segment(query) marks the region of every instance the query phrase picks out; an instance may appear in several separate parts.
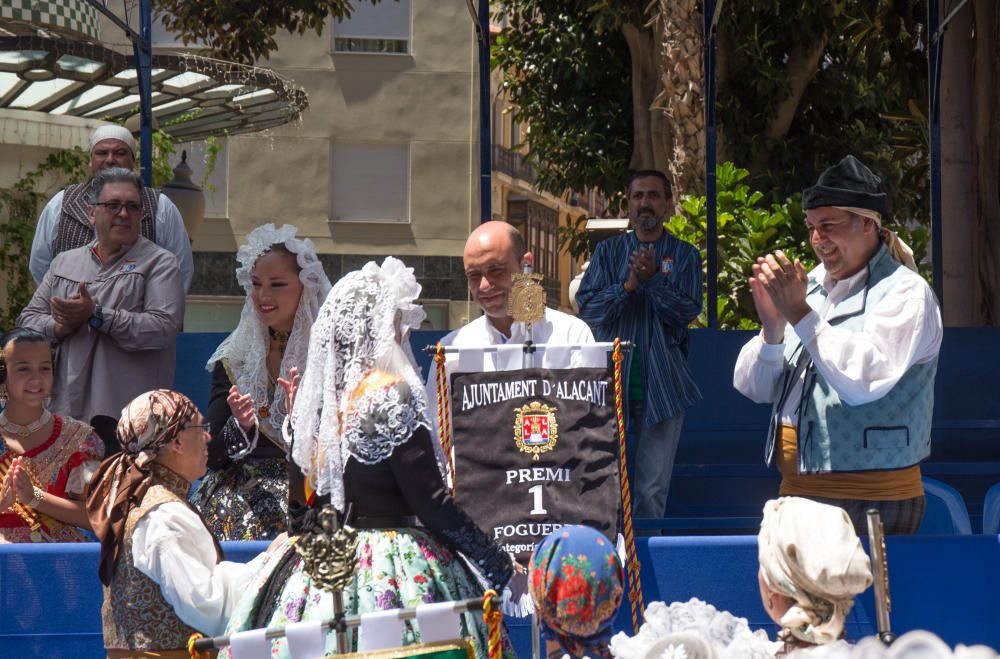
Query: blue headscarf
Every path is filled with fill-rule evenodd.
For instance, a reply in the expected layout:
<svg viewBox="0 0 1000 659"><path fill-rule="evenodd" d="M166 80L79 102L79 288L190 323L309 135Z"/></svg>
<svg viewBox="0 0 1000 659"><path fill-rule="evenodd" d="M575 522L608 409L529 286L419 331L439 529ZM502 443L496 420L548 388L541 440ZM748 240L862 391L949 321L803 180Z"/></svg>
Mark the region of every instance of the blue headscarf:
<svg viewBox="0 0 1000 659"><path fill-rule="evenodd" d="M557 641L563 650L573 656L608 657L607 643L612 635L612 622L622 601L624 576L620 561L612 543L600 532L586 526L565 526L547 535L532 554L529 569L529 586L532 599L542 624L542 637Z"/></svg>

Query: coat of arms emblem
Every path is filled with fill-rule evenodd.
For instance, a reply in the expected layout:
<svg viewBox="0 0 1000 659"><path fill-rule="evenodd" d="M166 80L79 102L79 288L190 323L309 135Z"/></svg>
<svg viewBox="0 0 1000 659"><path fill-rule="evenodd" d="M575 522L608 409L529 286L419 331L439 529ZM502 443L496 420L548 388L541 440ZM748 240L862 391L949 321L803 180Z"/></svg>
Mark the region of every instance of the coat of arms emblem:
<svg viewBox="0 0 1000 659"><path fill-rule="evenodd" d="M549 406L538 401L533 401L515 410L514 435L515 443L521 452L531 454L533 460L538 460L540 454L554 449L558 436L557 420L555 414L557 408Z"/></svg>

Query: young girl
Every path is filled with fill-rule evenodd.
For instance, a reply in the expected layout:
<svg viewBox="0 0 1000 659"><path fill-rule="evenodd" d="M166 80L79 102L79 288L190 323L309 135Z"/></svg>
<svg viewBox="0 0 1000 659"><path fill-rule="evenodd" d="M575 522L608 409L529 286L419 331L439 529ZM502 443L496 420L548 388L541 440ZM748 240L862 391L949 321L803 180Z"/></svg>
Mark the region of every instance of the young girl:
<svg viewBox="0 0 1000 659"><path fill-rule="evenodd" d="M91 540L78 527L91 530L82 500L84 488L96 471L104 452L104 444L90 426L69 417L54 415L44 407L53 385L53 350L47 339L35 330L19 328L0 335L0 401L4 406L0 419L0 480L0 543L29 542L78 542Z"/></svg>

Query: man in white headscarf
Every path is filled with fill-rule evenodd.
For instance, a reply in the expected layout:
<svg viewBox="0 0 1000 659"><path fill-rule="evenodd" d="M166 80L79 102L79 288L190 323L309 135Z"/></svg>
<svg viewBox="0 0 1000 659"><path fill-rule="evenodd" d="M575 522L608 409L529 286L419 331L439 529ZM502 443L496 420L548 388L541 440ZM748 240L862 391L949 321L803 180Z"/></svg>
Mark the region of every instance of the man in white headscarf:
<svg viewBox="0 0 1000 659"><path fill-rule="evenodd" d="M86 245L94 239L94 233L88 221L86 195L89 180L78 184L72 184L57 193L47 202L37 222L29 260L29 269L36 284L40 284L55 256L62 252ZM144 237L175 255L182 273L185 293L189 288L194 274L191 244L179 211L170 199L153 188L144 188L139 200L142 206L141 232ZM92 176L105 169L116 167L135 170L136 141L126 127L115 125L103 125L94 130L90 139L90 167Z"/></svg>
<svg viewBox="0 0 1000 659"><path fill-rule="evenodd" d="M887 210L885 194L879 191L880 179L851 155L821 175L816 185L803 191L803 204L811 244L821 264L809 273L797 259L793 263L781 250L757 259L749 282L763 330L742 348L734 372L734 387L753 401L774 403L765 452L766 463L775 462L782 477L780 495L805 497L845 508L859 534L866 533L866 509L878 508L888 534L915 533L919 527L926 505L919 464L929 456L934 380L943 331L940 312L934 293L915 269L911 251L892 233L881 226Z"/></svg>

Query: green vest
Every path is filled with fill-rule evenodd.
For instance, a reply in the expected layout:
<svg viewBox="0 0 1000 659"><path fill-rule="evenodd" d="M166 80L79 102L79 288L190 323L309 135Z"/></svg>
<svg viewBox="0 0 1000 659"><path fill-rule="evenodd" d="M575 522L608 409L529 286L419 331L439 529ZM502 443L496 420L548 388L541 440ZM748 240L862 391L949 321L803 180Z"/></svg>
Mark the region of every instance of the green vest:
<svg viewBox="0 0 1000 659"><path fill-rule="evenodd" d="M929 456L937 355L929 362L912 366L884 397L869 403L853 406L841 401L837 393L817 370L796 335L790 331L786 336L783 371L779 396L772 410L772 420L765 450L765 460L769 465L773 458L778 420L799 360L806 360L804 387L798 407L798 474L806 474L901 469L917 464ZM867 265L869 275L866 281L841 301L826 320L832 326L859 332L863 331L865 315L904 278L919 276L891 258L886 247L882 245ZM811 277L806 300L814 310L820 308L826 299L826 290Z"/></svg>

